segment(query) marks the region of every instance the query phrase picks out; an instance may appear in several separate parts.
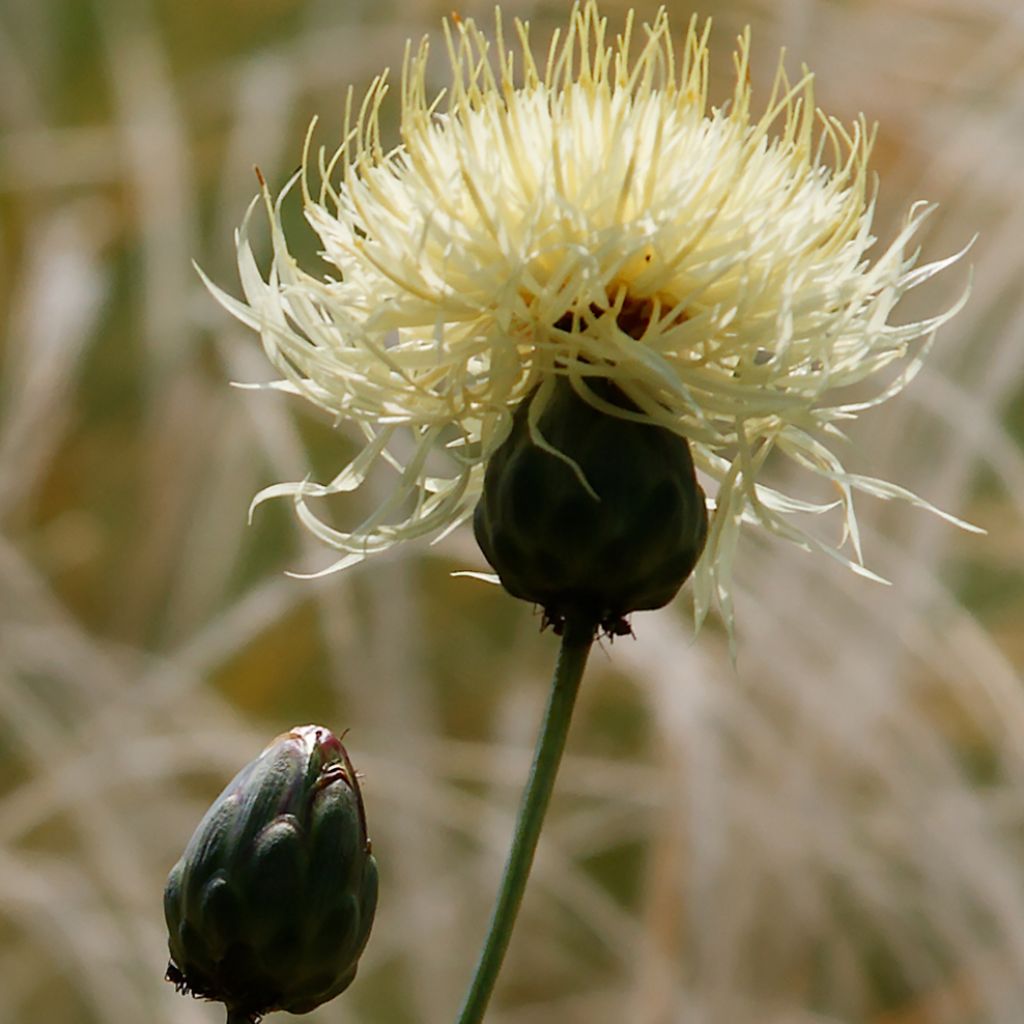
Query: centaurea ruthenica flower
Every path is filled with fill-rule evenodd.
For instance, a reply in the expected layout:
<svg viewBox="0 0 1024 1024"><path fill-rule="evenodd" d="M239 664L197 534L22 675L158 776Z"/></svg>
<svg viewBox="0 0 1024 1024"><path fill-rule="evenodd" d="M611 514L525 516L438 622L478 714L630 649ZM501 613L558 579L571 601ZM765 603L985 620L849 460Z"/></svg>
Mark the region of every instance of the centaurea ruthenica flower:
<svg viewBox="0 0 1024 1024"><path fill-rule="evenodd" d="M720 107L708 105L708 27L692 22L682 40L673 39L665 11L639 31L630 18L612 42L595 2L574 7L566 33L552 41L545 62L534 62L525 25L516 22L512 48L499 21L493 45L473 22L456 20L444 29L453 79L442 97L427 94L427 43L407 52L401 83L400 141L388 149L380 137L385 75L376 80L360 103L349 97L343 143L333 157L307 149L302 171L275 202L263 187L273 246L272 265L261 273L250 246L248 217L237 238L244 302L213 289L230 312L259 332L285 387L362 430L366 446L329 484L279 483L256 496L292 495L302 522L344 555L331 568L343 568L405 539L441 535L473 514L488 460L507 437L516 405L536 391L529 422L535 444L548 445L536 424L560 377L585 401L611 415L656 424L686 438L713 508L706 545L693 576L698 623L716 600L731 630L730 579L740 525L749 522L803 547L827 553L865 575L852 500L857 491L934 508L899 486L845 471L834 445L840 423L896 395L916 373L933 333L962 303L916 323L890 322L901 297L958 258L918 265L913 240L929 208L914 204L895 238L875 248L873 187L867 166L873 135L863 118L847 126L815 108L810 73L791 83L781 63L760 115L752 112L748 35L739 39L732 96ZM378 460L398 473L392 495L363 524L345 533L316 518L307 499L355 489ZM758 480L773 451L832 483L836 501L817 505L775 491ZM311 273L297 265L281 222L281 202L297 185L309 224L319 237L327 272ZM835 546L799 526L803 514L835 509L845 520ZM599 396L602 377L628 400L613 406ZM438 447L448 449L448 475L427 458Z"/></svg>

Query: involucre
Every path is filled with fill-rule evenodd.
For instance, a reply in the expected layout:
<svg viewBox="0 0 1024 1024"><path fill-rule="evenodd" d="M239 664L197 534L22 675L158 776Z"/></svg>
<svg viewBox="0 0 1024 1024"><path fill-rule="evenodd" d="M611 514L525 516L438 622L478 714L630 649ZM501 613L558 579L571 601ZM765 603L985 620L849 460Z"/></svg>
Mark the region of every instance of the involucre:
<svg viewBox="0 0 1024 1024"><path fill-rule="evenodd" d="M340 740L324 727L304 725L279 736L232 780L206 813L167 880L164 901L171 959L166 976L182 991L226 1003L230 1019L255 1020L271 1010L306 1013L342 992L352 982L374 918L378 887L377 870L367 833L364 809L355 772Z"/></svg>

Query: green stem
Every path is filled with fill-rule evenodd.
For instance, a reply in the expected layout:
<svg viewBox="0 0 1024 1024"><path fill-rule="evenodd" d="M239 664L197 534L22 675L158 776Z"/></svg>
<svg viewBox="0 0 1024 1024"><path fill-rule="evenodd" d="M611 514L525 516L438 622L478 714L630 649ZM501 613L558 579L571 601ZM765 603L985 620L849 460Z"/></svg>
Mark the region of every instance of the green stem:
<svg viewBox="0 0 1024 1024"><path fill-rule="evenodd" d="M478 1024L483 1018L506 952L524 892L565 744L577 693L595 631L595 624L589 620L569 618L566 623L547 707L537 742L529 777L522 799L512 842L485 943L480 955L474 976L456 1024Z"/></svg>

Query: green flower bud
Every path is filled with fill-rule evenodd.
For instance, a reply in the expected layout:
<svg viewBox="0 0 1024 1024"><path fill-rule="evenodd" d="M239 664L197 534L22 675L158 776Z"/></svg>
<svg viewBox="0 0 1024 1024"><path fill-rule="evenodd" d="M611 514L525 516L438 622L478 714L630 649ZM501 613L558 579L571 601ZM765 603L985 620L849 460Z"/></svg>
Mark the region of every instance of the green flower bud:
<svg viewBox="0 0 1024 1024"><path fill-rule="evenodd" d="M511 595L539 604L558 632L568 616L580 616L614 635L629 631L624 617L634 610L659 608L672 599L694 568L708 533L705 497L698 484L687 440L664 428L602 412L579 396L566 378L559 377L538 421L539 433L554 452L538 446L531 436L527 415L536 391L516 408L510 434L487 463L483 493L473 516L477 543ZM636 409L612 382L595 378L588 385L597 398L624 410Z"/></svg>
<svg viewBox="0 0 1024 1024"><path fill-rule="evenodd" d="M355 771L340 740L325 728L304 725L279 736L254 760L243 768L209 808L169 876L164 897L171 960L166 976L182 991L226 1003L230 1019L253 1020L274 1009L302 1014L337 996L352 982L375 915L378 881Z"/></svg>

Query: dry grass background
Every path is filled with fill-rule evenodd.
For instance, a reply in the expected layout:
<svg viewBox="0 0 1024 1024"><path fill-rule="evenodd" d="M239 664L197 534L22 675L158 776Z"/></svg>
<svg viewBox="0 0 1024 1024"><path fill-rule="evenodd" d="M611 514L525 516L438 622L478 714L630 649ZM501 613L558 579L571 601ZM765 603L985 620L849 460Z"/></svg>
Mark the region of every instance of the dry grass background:
<svg viewBox="0 0 1024 1024"><path fill-rule="evenodd" d="M309 0L6 0L0 10L0 919L0 1021L99 1024L219 1022L217 1008L178 997L165 982L161 884L209 798L276 731L311 719L350 730L383 879L380 915L355 987L310 1020L399 1024L451 1020L483 930L556 646L527 607L449 571L481 563L467 532L312 584L282 574L329 558L298 532L284 506L265 506L247 529L246 504L261 484L339 465L349 442L286 399L227 387L269 377L256 342L212 304L189 264L194 257L221 283L235 282L230 235L254 189L253 163L279 185L296 164L307 119L318 112L325 142L338 130L344 88L400 61L405 37L435 32L450 4ZM685 604L635 618L636 637L595 652L545 842L493 1014L493 1024L853 1024L1018 1024L1024 1014L1024 452L1024 9L1014 0L739 0L713 4L720 98L725 98L732 36L748 21L754 28L757 79L769 79L779 45L816 70L821 104L849 120L861 110L881 122L882 237L912 198L942 202L924 246L933 258L961 248L976 232L973 297L910 392L857 427L852 463L899 481L991 531L975 539L911 509L861 502L867 557L896 584L885 589L756 537L745 543L739 576L740 658L735 672L714 623L693 644ZM532 16L543 40L565 4L508 2L506 12ZM920 311L947 302L964 275L917 298ZM488 20L488 4L460 8Z"/></svg>

